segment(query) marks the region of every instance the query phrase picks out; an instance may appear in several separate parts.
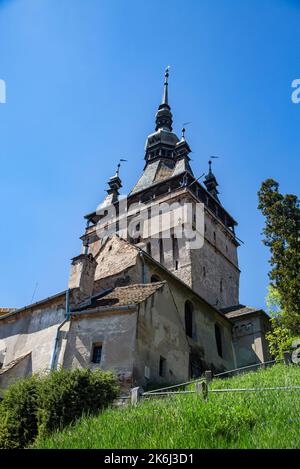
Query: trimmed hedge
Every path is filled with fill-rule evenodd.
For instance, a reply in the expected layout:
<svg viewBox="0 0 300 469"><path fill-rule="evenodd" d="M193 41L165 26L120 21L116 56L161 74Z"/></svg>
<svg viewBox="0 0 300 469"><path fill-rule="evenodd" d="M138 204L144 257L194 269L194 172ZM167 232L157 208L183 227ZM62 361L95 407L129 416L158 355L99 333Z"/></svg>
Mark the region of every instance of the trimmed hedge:
<svg viewBox="0 0 300 469"><path fill-rule="evenodd" d="M94 415L110 404L118 396L119 386L117 379L112 373L99 370L93 372L87 369L69 370L60 369L43 376L35 375L18 381L12 385L5 391L3 400L0 404L0 448L4 449L23 448L29 445L38 437L46 435L53 431L62 429L67 425L73 422L84 414Z"/></svg>

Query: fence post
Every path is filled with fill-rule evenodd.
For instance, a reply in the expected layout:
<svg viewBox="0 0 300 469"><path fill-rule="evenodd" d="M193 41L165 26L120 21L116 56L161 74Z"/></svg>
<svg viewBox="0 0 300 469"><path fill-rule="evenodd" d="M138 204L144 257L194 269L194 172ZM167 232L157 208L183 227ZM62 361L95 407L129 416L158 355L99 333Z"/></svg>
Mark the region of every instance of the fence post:
<svg viewBox="0 0 300 469"><path fill-rule="evenodd" d="M207 370L206 372L205 370L205 378L208 385L211 381L212 381L213 377L212 371L211 370Z"/></svg>
<svg viewBox="0 0 300 469"><path fill-rule="evenodd" d="M143 392L143 389L140 387L136 387L131 389L131 404L136 406L139 401Z"/></svg>
<svg viewBox="0 0 300 469"><path fill-rule="evenodd" d="M285 351L283 352L284 360L285 365L290 365L291 361L291 355L289 351Z"/></svg>
<svg viewBox="0 0 300 469"><path fill-rule="evenodd" d="M195 389L196 393L201 394L202 394L203 399L206 400L208 399L208 388L206 380L202 380L204 381L198 382L195 385Z"/></svg>

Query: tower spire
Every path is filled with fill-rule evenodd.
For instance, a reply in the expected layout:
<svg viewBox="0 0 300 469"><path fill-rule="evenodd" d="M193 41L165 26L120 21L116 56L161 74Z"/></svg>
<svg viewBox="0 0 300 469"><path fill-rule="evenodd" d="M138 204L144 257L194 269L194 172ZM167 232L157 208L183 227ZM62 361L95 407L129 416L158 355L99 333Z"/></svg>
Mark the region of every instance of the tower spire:
<svg viewBox="0 0 300 469"><path fill-rule="evenodd" d="M168 106L168 82L170 66L168 66L165 71L164 91L163 96L162 104L167 104Z"/></svg>
<svg viewBox="0 0 300 469"><path fill-rule="evenodd" d="M169 73L170 67L168 66L165 71L164 80L164 90L163 95L162 102L159 107L156 116L156 131L160 130L158 129L163 129L171 132L172 130L172 122L173 124L171 109L168 102L168 85Z"/></svg>

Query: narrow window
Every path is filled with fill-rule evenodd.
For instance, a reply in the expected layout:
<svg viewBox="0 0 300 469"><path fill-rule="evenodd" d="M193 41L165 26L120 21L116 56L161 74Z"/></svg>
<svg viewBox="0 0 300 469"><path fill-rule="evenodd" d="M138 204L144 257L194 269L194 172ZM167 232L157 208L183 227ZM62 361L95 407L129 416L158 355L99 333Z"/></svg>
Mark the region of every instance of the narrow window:
<svg viewBox="0 0 300 469"><path fill-rule="evenodd" d="M151 244L149 241L146 246L147 254L149 254L151 257Z"/></svg>
<svg viewBox="0 0 300 469"><path fill-rule="evenodd" d="M160 355L159 366L159 376L164 377L166 376L166 359L161 356Z"/></svg>
<svg viewBox="0 0 300 469"><path fill-rule="evenodd" d="M175 264L175 270L178 270L178 262L176 259Z"/></svg>
<svg viewBox="0 0 300 469"><path fill-rule="evenodd" d="M185 326L186 334L187 336L192 338L193 336L193 305L188 299L185 303Z"/></svg>
<svg viewBox="0 0 300 469"><path fill-rule="evenodd" d="M172 241L172 253L174 262L176 265L176 261L178 261L179 256L178 241L177 237L173 236L175 235L173 233L171 237Z"/></svg>
<svg viewBox="0 0 300 469"><path fill-rule="evenodd" d="M216 233L214 231L213 235L214 239L214 242L216 242Z"/></svg>
<svg viewBox="0 0 300 469"><path fill-rule="evenodd" d="M220 283L220 293L224 292L223 291L223 282L221 278Z"/></svg>
<svg viewBox="0 0 300 469"><path fill-rule="evenodd" d="M206 268L207 267L203 266L203 277L206 277Z"/></svg>
<svg viewBox="0 0 300 469"><path fill-rule="evenodd" d="M163 264L164 260L163 244L163 241L160 237L159 242L159 251L160 259L160 263Z"/></svg>
<svg viewBox="0 0 300 469"><path fill-rule="evenodd" d="M222 344L221 330L219 326L220 325L215 324L215 336L217 348L218 354L221 357L223 357Z"/></svg>
<svg viewBox="0 0 300 469"><path fill-rule="evenodd" d="M92 363L99 364L100 364L101 360L102 350L102 345L97 343L98 344L93 344L92 355Z"/></svg>

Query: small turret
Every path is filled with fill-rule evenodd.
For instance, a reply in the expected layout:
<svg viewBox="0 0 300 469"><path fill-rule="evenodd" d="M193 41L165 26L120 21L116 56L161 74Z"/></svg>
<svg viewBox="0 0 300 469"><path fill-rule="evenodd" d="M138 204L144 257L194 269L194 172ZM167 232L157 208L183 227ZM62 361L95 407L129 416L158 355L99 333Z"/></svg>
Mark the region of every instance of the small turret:
<svg viewBox="0 0 300 469"><path fill-rule="evenodd" d="M213 161L209 160L209 171L207 175L205 177L204 183L206 187L208 192L219 202L220 202L218 197L219 191L218 193L217 186L219 185L214 174L213 173L211 168L212 162Z"/></svg>

